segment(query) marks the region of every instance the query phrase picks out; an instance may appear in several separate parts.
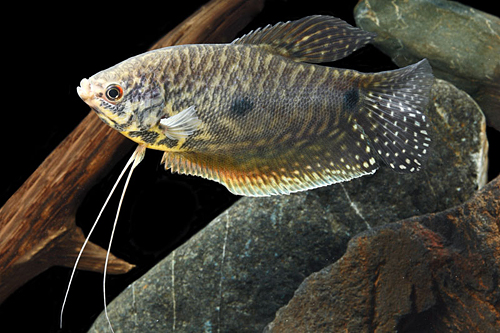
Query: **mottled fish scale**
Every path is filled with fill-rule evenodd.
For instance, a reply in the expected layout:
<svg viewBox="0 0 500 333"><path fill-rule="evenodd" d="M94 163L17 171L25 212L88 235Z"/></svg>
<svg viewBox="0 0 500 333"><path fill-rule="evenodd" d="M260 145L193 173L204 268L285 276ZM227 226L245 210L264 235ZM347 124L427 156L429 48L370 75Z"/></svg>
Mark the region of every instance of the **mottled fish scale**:
<svg viewBox="0 0 500 333"><path fill-rule="evenodd" d="M347 168L341 172L331 172L326 170L333 165L338 168L345 165L335 164L331 162L323 161L324 149L325 143L320 142L316 137L317 146L305 147L297 146L298 149L303 149L302 153L292 152L285 144L283 150L288 151L288 155L283 156L277 161L278 165L268 165L267 169L272 171L276 176L272 177L267 175L258 174L258 169L264 169L266 159L265 150L269 150L267 146L272 145L276 146L271 136L264 151L255 150L254 158L258 156L259 160L251 160L252 154L246 151L243 156L246 161L237 161L241 165L249 165L248 174L254 173L252 177L242 175L234 176L234 180L223 179L233 184L241 184L237 186L239 190L248 186L252 187L257 185L251 183L251 178L259 179L260 188L266 178L270 183L283 183L290 188L290 191L294 191L298 185L290 179L302 177L305 182L311 183L312 186L334 179L339 179L349 174L359 173L362 168L362 163L354 160L355 156L359 156L362 152L361 150L356 155L354 150L351 158L345 155L344 160L352 162L352 167L347 162ZM298 129L299 134L290 137L290 141L296 142L298 138L306 137L315 131L307 131L311 128L315 128L311 112L301 112L301 117L292 114L291 119L297 119L304 120L298 125L294 124ZM342 148L347 149L349 141L359 140L359 135L351 136L344 133L335 140L347 140L347 142L339 145ZM196 173L208 167L209 162L201 160L196 169ZM184 165L178 164L173 164L171 167L183 172L189 168ZM335 151L326 155L334 157L340 155ZM270 161L276 154L276 148L269 157ZM325 118L318 115L317 119L325 120ZM328 137L327 141L333 141L331 137ZM219 160L217 163L222 164L225 162ZM291 178L287 176L287 174L295 176ZM187 159L197 159L191 156ZM257 195L257 193L246 193L248 194ZM302 141L306 144L310 141ZM292 127L290 132L294 132ZM204 161L206 166L202 166Z"/></svg>
<svg viewBox="0 0 500 333"><path fill-rule="evenodd" d="M267 77L262 81L260 73L269 73L269 67L278 67L275 63L287 61L279 57L266 55L268 61L257 61L264 56L259 54L255 57L259 66L246 68L244 60L237 68L249 76L258 76L265 85L255 87L252 97L255 104L261 103L264 110L271 100L277 100L278 104L269 106L268 118L263 122L262 115L257 114L253 122L248 119L229 117L219 118L216 113L210 112L213 117L205 119L211 124L212 132L218 139L212 141L208 151L224 150L231 153L231 157L220 156L215 162L206 157L201 159L195 171L208 173L207 169L214 168L210 165L216 162L221 167L228 163L229 159L241 166L248 165L247 175L234 176L231 184L239 184L238 189L256 186L262 187L265 178L272 183L285 182L292 192L297 185L284 175L289 172L295 177L301 177L312 186L327 181L355 174L372 172L373 163L368 163L372 155L362 161L360 157L366 154L367 143L354 149L349 153L345 152L351 142L367 141L360 139L361 132L353 136L343 132L339 135L327 137L333 147L335 141L342 154L337 151L328 154L334 159L343 154L345 163L316 162L324 154L318 139L301 142L317 141L319 148L296 147L305 151L296 158L292 154L277 161L279 165L266 165L272 159L276 160L277 151L290 151L289 145L318 132L318 128L335 128L339 126L340 112L333 112L336 104L342 106L339 102L341 95L335 100L331 92L336 87L316 85L312 80L310 92L304 80L312 77L309 73L314 72L312 65L302 64L296 65L292 63L285 65L281 77ZM238 152L231 149L231 138L237 138L237 142L254 142L253 153L247 150L243 154L241 160L238 160ZM227 70L215 74L219 76L218 86L223 86L230 82L234 84L234 67L228 66ZM230 105L235 95L224 90L213 95L220 96L217 105ZM196 134L186 142L186 147L196 147L199 152L203 152L203 145L196 146ZM269 171L275 171L277 177L263 177L258 171L266 166ZM187 165L177 164L172 168L185 173L193 164ZM321 81L333 71L329 68L317 67L326 73L316 76ZM226 128L245 130L246 131L229 137ZM266 161L266 152L271 144L276 148ZM349 80L349 72L345 70L342 76L346 86ZM288 140L276 142L276 138L290 133ZM331 167L341 168L339 173L326 172ZM243 83L237 91L249 91ZM200 118L204 119L204 109L198 109ZM286 82L285 86L278 90L280 81ZM230 57L226 56L221 57L225 64ZM336 116L329 125L330 115ZM254 48L253 53L260 53L260 49ZM233 53L246 47L233 49ZM228 181L227 176L223 175L223 181ZM273 92L277 93L277 98L272 97ZM274 127L285 124L281 129ZM290 104L282 103L290 99ZM312 99L320 103L310 103ZM250 182L254 177L257 183ZM359 76L353 72L350 76ZM336 83L337 88L343 84ZM308 98L300 95L306 93ZM189 160L198 158L190 156ZM192 96L203 96L201 93ZM246 51L242 54L251 55ZM222 50L223 55L228 50ZM262 101L259 96L265 97ZM264 129L262 123L267 125ZM240 61L241 57L235 57Z"/></svg>
<svg viewBox="0 0 500 333"><path fill-rule="evenodd" d="M238 122L231 118L224 118L218 121L225 121L233 128L244 128L246 132L239 134L248 137L254 134L258 137L262 136L267 139L266 133L262 129L262 120L258 114L255 118L256 122L248 123L249 119L243 119L243 121ZM310 120L312 116L310 112L300 112L301 108L297 108L292 110L287 110L287 112L296 112L285 119L296 119L297 121L301 121L309 127L314 127ZM304 71L295 69L289 76L285 75L283 78L290 84L288 88L278 92L278 97L276 100L280 101L284 98L290 98L291 96L283 95L283 91L290 90L291 87L299 81L304 81L295 79L298 72L302 72ZM273 91L271 87L276 87L279 80L267 78L261 82L267 82L262 91L267 91L269 96ZM225 92L220 95L224 97L219 101L224 105L229 105L234 104L234 98L235 94ZM284 123L275 121L279 118L279 112L275 112L275 116L269 113L268 122L269 120L268 127L271 131L273 128L273 124L277 126ZM245 86L234 85L234 81L232 80L231 73L228 74L227 80L233 83L233 87L237 87L237 91L245 91ZM253 95L262 93L257 85L251 97L257 105L260 100ZM292 97L299 102L304 99L296 96ZM259 67L257 70L259 73L267 69ZM265 103L268 99L263 100L265 101L260 101L265 108ZM239 136L237 141L244 141ZM272 108L279 107L273 105ZM271 66L274 64L270 63L268 64ZM292 101L293 104L298 102ZM305 116L307 118L300 119ZM305 125L303 128L306 129Z"/></svg>

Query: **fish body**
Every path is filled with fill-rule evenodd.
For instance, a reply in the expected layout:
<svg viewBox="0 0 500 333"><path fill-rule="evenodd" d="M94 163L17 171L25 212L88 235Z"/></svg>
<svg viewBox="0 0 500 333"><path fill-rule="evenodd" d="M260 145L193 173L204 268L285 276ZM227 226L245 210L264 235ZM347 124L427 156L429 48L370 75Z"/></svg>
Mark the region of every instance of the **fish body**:
<svg viewBox="0 0 500 333"><path fill-rule="evenodd" d="M375 35L353 27L338 19L327 16L312 16L296 21L269 26L246 35L230 44L181 45L148 52L132 58L82 81L78 91L82 99L92 107L103 121L127 137L145 147L164 151L163 162L166 168L176 172L201 176L222 183L233 193L254 196L284 194L323 186L373 173L382 161L398 172L417 172L427 156L430 138L427 132L424 112L433 78L428 64L425 60L402 69L383 73L361 73L356 71L322 66L316 64L339 59L368 43Z"/></svg>

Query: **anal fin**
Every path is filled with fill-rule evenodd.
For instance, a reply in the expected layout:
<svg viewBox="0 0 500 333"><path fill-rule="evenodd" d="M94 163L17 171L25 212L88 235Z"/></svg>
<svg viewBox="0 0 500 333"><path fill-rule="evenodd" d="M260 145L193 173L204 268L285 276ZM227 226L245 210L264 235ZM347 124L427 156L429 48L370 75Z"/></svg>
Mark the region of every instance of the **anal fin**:
<svg viewBox="0 0 500 333"><path fill-rule="evenodd" d="M165 152L162 161L167 169L177 173L194 175L216 181L227 187L233 194L248 196L264 196L286 194L312 189L344 181L374 173L379 166L375 158L376 152L370 149L361 128L351 123L343 123L340 128L332 129L332 134L300 141L294 140L285 145L261 148L251 148L244 150L212 153L190 152Z"/></svg>

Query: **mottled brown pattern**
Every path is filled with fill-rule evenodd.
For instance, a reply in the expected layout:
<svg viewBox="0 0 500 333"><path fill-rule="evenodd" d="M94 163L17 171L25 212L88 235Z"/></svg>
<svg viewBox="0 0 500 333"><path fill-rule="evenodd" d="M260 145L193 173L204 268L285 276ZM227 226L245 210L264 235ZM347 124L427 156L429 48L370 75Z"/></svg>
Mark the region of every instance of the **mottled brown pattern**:
<svg viewBox="0 0 500 333"><path fill-rule="evenodd" d="M360 110L356 102L346 107L344 101L345 95L357 89L356 83L360 75L356 72L300 63L268 52L258 46L238 45L190 45L168 50L168 57L174 60L166 64L164 82L166 101L172 101L172 111L174 115L194 104L203 127L175 149L197 166L196 171L205 176L208 169L240 169L239 178L247 175L264 177L263 172L276 183L288 176L296 177L306 173L316 176L331 168L331 175L339 180L372 172L376 166L370 154L366 154L367 140L361 138L361 132L354 130L353 115ZM243 113L234 111L235 104L243 99L252 104L252 108ZM156 145L165 138L160 136L155 144L147 144L152 148L169 151L170 147ZM225 179L231 175L214 172L216 180ZM202 68L213 68L211 73ZM182 68L178 63L186 63Z"/></svg>

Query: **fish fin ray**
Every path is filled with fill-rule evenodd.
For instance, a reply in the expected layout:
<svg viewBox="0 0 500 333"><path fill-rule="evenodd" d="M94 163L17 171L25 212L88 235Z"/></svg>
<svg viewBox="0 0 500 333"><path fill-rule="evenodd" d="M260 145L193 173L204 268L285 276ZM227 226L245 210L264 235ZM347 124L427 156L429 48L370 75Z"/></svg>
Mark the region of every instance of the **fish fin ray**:
<svg viewBox="0 0 500 333"><path fill-rule="evenodd" d="M400 69L367 75L362 80L360 84L362 99L361 111L355 117L356 121L363 129L370 140L372 145L385 163L397 172L406 173L418 171L422 166L429 154L430 148L430 131L425 112L429 100L430 90L433 83L432 69L426 59L417 63Z"/></svg>
<svg viewBox="0 0 500 333"><path fill-rule="evenodd" d="M345 57L368 43L375 37L374 33L364 31L350 25L347 22L331 16L313 15L294 21L282 22L257 29L233 41L233 44L267 45L276 53L297 61L316 63L335 61Z"/></svg>
<svg viewBox="0 0 500 333"><path fill-rule="evenodd" d="M184 139L191 135L198 129L201 124L201 120L196 116L196 110L194 106L191 106L186 109L173 116L166 118L160 120L160 125L163 130L165 134L169 139L176 140Z"/></svg>

